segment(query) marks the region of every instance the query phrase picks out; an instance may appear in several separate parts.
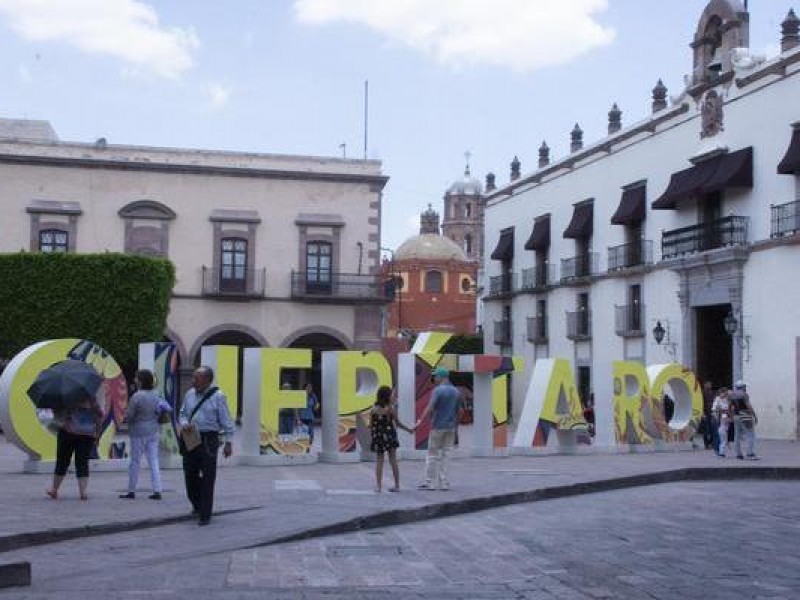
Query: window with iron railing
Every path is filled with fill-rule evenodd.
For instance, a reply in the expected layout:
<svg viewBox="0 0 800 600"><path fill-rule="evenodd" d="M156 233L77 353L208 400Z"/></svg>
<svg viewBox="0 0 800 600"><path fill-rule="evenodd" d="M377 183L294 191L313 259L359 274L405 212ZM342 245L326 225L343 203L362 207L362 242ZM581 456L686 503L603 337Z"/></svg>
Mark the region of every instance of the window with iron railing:
<svg viewBox="0 0 800 600"><path fill-rule="evenodd" d="M749 218L742 216L736 216L732 215L703 223L664 232L662 236L662 258L666 259L686 254L701 252L723 247L747 245Z"/></svg>
<svg viewBox="0 0 800 600"><path fill-rule="evenodd" d="M494 321L494 343L497 345L501 345L506 346L511 345L512 325L510 320L503 319L499 321Z"/></svg>
<svg viewBox="0 0 800 600"><path fill-rule="evenodd" d="M641 239L617 246L608 248L608 270L611 271L625 269L648 264L652 264L653 258L653 242L650 240L645 240Z"/></svg>
<svg viewBox="0 0 800 600"><path fill-rule="evenodd" d="M588 277L597 274L597 268L599 261L597 253L579 254L579 255L561 260L561 280L563 281L572 279Z"/></svg>
<svg viewBox="0 0 800 600"><path fill-rule="evenodd" d="M643 322L644 324L643 316L644 308L641 303L621 305L615 306L615 331L618 336L625 337L644 337Z"/></svg>
<svg viewBox="0 0 800 600"><path fill-rule="evenodd" d="M793 235L800 232L800 200L795 201L779 205L771 205L771 237L778 237L782 236Z"/></svg>

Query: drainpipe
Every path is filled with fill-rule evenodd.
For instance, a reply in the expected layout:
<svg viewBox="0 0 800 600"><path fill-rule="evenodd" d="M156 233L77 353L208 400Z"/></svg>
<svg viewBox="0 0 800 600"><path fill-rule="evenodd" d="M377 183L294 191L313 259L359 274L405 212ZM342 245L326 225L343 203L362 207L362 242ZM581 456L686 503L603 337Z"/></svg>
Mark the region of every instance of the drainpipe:
<svg viewBox="0 0 800 600"><path fill-rule="evenodd" d="M360 240L359 242L358 240L357 245L359 249L358 272L357 270L358 275L361 275L362 271L363 255L363 244Z"/></svg>

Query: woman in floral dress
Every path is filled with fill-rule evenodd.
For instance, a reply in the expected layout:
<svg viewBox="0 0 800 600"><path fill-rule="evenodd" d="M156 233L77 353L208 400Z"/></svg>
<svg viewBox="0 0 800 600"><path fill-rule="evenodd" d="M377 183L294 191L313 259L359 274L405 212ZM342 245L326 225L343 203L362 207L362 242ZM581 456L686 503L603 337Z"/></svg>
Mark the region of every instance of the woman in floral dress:
<svg viewBox="0 0 800 600"><path fill-rule="evenodd" d="M397 461L396 451L399 446L396 426L412 434L414 430L407 427L400 422L392 405L394 394L392 388L384 386L378 389L376 401L370 412L370 425L372 437L371 450L377 454L376 461L376 481L375 492L381 492L382 482L384 455L388 453L394 479L394 486L389 488L390 493L399 491L399 469Z"/></svg>

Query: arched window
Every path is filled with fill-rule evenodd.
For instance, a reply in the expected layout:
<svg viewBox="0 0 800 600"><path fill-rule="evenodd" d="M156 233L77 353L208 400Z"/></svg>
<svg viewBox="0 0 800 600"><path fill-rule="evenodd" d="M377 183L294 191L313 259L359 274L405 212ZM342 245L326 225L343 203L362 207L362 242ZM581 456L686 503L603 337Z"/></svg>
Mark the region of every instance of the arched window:
<svg viewBox="0 0 800 600"><path fill-rule="evenodd" d="M39 232L39 251L44 252L67 252L68 248L68 233L66 230L56 229L47 229Z"/></svg>
<svg viewBox="0 0 800 600"><path fill-rule="evenodd" d="M443 279L441 271L432 270L426 272L425 277L425 291L429 293L442 293L442 281Z"/></svg>
<svg viewBox="0 0 800 600"><path fill-rule="evenodd" d="M464 238L464 250L466 254L470 255L472 252L472 238L471 234L466 234Z"/></svg>

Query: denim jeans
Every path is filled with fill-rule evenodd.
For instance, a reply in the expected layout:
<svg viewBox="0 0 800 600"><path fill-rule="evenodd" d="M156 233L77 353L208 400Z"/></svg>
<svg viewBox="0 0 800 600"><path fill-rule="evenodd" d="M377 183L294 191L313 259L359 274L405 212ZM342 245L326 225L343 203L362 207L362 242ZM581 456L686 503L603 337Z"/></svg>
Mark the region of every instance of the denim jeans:
<svg viewBox="0 0 800 600"><path fill-rule="evenodd" d="M719 426L718 433L718 453L722 455L726 453L728 441L728 434L730 423L727 418L722 420Z"/></svg>
<svg viewBox="0 0 800 600"><path fill-rule="evenodd" d="M754 449L755 441L755 433L754 424L751 419L748 424L744 422L740 415L734 415L734 445L737 456L742 456L741 442L744 439L746 443L747 456L755 455Z"/></svg>

